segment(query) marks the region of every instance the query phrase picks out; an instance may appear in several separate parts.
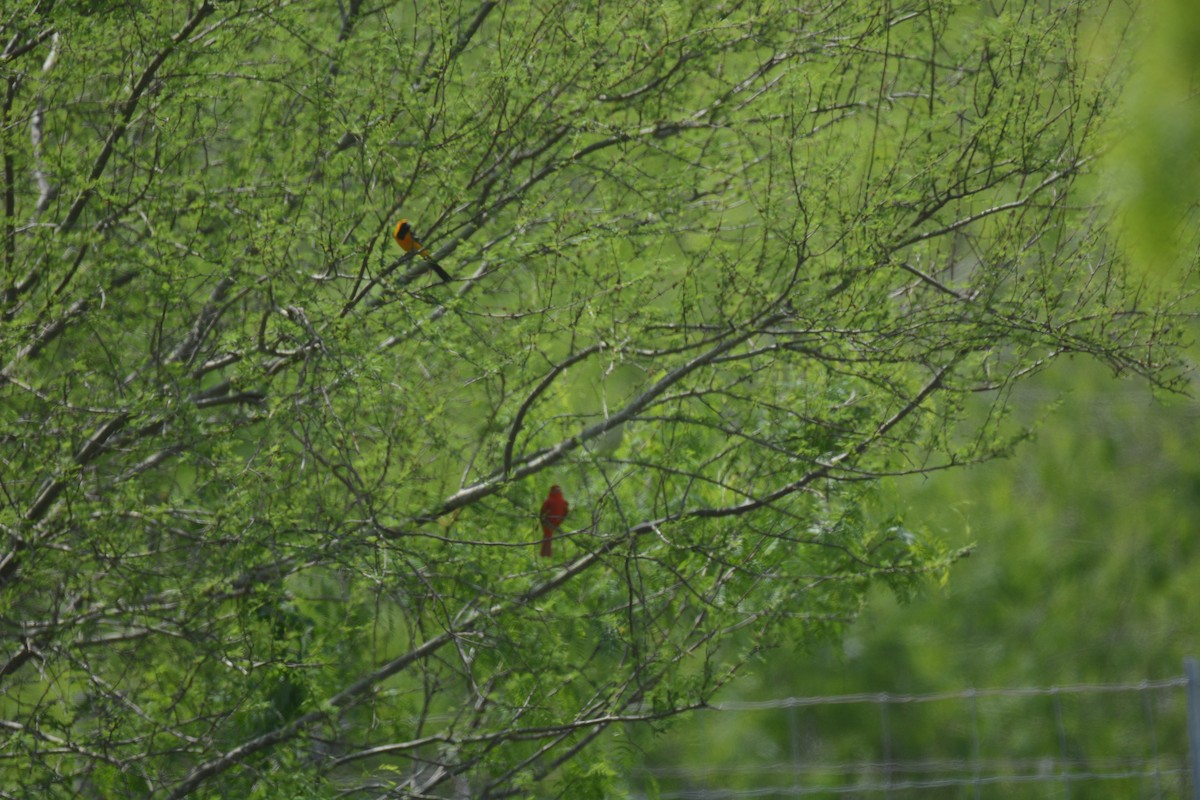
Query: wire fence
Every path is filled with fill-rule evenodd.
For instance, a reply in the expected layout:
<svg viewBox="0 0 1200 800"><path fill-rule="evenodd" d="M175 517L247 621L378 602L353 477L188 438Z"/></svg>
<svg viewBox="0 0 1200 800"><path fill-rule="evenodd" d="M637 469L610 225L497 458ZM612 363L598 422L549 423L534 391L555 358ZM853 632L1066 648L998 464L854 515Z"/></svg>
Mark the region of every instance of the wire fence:
<svg viewBox="0 0 1200 800"><path fill-rule="evenodd" d="M792 697L759 702L725 702L699 714L671 735L672 762L686 766L645 766L630 774L632 797L668 800L706 800L710 798L791 797L988 800L994 798L1114 798L1118 800L1200 800L1193 781L1200 745L1188 732L1199 730L1195 661L1188 660L1186 676L1135 683L968 690L927 694L860 694L820 697Z"/></svg>

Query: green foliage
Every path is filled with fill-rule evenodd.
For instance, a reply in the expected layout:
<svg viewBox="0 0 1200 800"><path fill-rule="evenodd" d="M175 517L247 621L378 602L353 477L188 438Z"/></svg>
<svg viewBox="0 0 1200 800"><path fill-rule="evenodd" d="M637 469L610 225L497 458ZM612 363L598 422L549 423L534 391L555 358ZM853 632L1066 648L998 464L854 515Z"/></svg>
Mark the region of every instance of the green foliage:
<svg viewBox="0 0 1200 800"><path fill-rule="evenodd" d="M0 716L9 723L0 782L48 797L138 792L154 796L334 796L374 790L399 794L611 794L616 724L657 723L704 704L768 646L840 634L878 585L901 599L944 575L961 554L896 515L874 515L871 485L882 477L935 472L1005 452L1001 415L964 430L965 396L1001 392L1069 353L1176 386L1177 307L1129 289L1100 213L1075 183L1087 174L1119 72L1086 70L1075 48L1089 4L980 6L937 3L579 5L343 3L328 7L263 2L145 3L126 14L84 4L18 6L4 54L0 435L7 554L0 560ZM538 508L549 484L562 485L573 507L548 560L538 557ZM388 241L401 217L454 280L438 284L425 261Z"/></svg>
<svg viewBox="0 0 1200 800"><path fill-rule="evenodd" d="M879 615L863 632L870 639L896 636L887 617L902 613L908 637L926 643L904 655L893 659L892 678L876 673L886 687L899 674L916 686L928 685L933 675L954 675L958 683L1054 684L1123 681L1178 674L1183 659L1200 646L1188 624L1189 589L1195 580L1196 471L1190 434L1193 403L1156 401L1139 387L1117 384L1079 365L1055 381L1049 377L1020 398L1029 407L1045 391L1062 394L1060 410L1018 459L963 472L952 479L907 488L905 504L948 537L957 534L978 541L977 556L957 569L945 592L902 610L878 606ZM1079 625L1079 609L1086 609L1089 625ZM1019 648L1001 646L1019 637L1025 644Z"/></svg>
<svg viewBox="0 0 1200 800"><path fill-rule="evenodd" d="M1125 203L1124 223L1128 230L1129 250L1148 274L1171 272L1194 262L1197 195L1195 187L1200 176L1200 159L1197 155L1200 138L1200 103L1196 102L1200 67L1200 19L1193 5L1185 0L1156 0L1148 5L1148 32L1139 52L1137 67L1124 105L1114 167L1118 177L1115 192Z"/></svg>
<svg viewBox="0 0 1200 800"><path fill-rule="evenodd" d="M872 588L862 614L838 641L819 644L806 653L800 669L794 649L777 649L752 666L747 677L721 696L766 700L837 695L945 695L940 702L843 705L726 714L701 731L677 729L665 741L648 744L648 764L686 764L693 779L700 767L674 748L708 752L707 767L746 771L745 784L724 774L709 785L763 789L775 764L798 763L806 787L846 785L841 766L878 763L885 743L881 714L886 714L893 760L907 763L905 778L919 780L922 766L969 762L981 752L989 781L1042 759L1075 758L1074 772L1101 774L1075 781L1077 796L1144 797L1151 794L1152 777L1115 779L1117 772L1138 770L1135 759L1146 759L1168 797L1184 795L1184 777L1168 773L1186 742L1183 687L1134 692L1021 696L1015 688L1141 683L1178 676L1183 660L1200 649L1192 621L1197 612L1194 593L1200 562L1192 534L1200 523L1194 436L1195 401L1157 399L1142 386L1116 381L1093 366L1077 362L1015 391L1010 425L1036 427L1036 434L1013 457L930 479L886 481L864 505L867 517L886 519L901 509L911 525L934 529L945 546L973 546L972 557L956 565L946 585L910 596ZM1064 790L1059 783L989 784L983 796L1040 797ZM761 745L724 754L750 736L760 737ZM1058 399L1054 414L1041 418L1047 396ZM986 402L969 404L975 416L989 412ZM974 700L955 696L973 687L981 691ZM1116 765L1106 773L1090 766L1101 763Z"/></svg>

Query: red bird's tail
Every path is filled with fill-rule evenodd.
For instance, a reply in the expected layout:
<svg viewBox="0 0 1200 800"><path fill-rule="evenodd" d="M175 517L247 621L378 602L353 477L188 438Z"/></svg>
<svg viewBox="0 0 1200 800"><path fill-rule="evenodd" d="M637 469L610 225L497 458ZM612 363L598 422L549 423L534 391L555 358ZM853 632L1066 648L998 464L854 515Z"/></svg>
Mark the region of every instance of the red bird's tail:
<svg viewBox="0 0 1200 800"><path fill-rule="evenodd" d="M541 544L540 556L544 557L552 557L552 531L548 526L542 525L543 537Z"/></svg>

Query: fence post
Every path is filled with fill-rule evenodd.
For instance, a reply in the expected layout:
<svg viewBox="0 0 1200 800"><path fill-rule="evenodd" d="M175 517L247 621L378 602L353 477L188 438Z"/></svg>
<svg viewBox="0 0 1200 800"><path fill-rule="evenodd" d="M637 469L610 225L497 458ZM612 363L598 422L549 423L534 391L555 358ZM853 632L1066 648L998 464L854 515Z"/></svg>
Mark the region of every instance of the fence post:
<svg viewBox="0 0 1200 800"><path fill-rule="evenodd" d="M1187 685L1187 722L1189 745L1189 765L1192 800L1200 800L1200 668L1195 658L1188 657L1184 662Z"/></svg>

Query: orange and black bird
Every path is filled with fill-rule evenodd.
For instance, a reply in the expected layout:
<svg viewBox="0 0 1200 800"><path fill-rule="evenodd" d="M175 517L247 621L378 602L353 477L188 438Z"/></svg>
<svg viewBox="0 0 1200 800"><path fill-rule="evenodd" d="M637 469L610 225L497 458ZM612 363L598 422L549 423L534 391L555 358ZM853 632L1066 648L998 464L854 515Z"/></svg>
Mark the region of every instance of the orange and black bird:
<svg viewBox="0 0 1200 800"><path fill-rule="evenodd" d="M402 219L397 223L394 233L394 238L402 249L407 253L416 250L422 257L428 261L433 271L445 282L449 282L453 279L433 258L420 242L414 238L410 224L406 219Z"/></svg>

